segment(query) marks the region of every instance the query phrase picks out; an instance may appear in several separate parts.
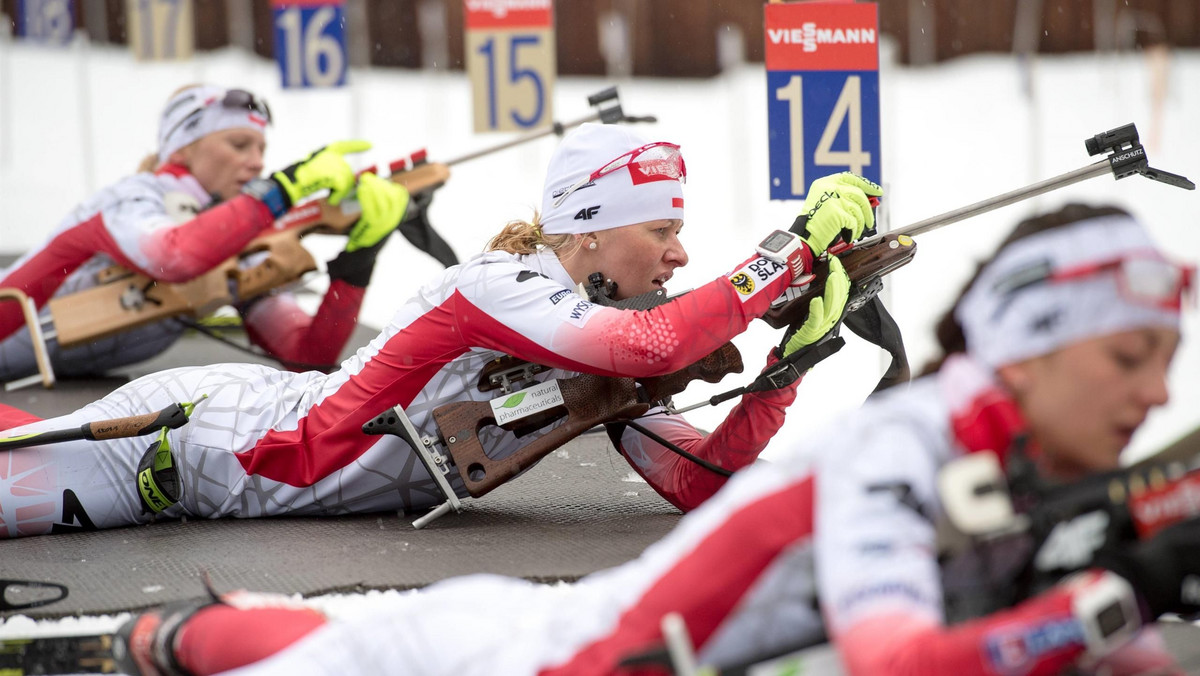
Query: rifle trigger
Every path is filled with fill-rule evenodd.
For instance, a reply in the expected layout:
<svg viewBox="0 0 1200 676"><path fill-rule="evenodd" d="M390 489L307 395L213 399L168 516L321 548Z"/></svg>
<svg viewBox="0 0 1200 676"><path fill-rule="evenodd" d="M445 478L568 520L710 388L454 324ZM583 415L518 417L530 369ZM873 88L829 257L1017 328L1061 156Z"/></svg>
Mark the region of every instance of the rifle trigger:
<svg viewBox="0 0 1200 676"><path fill-rule="evenodd" d="M883 281L881 277L874 277L861 285L856 285L852 296L847 303L845 310L847 314L857 311L879 294L883 289Z"/></svg>

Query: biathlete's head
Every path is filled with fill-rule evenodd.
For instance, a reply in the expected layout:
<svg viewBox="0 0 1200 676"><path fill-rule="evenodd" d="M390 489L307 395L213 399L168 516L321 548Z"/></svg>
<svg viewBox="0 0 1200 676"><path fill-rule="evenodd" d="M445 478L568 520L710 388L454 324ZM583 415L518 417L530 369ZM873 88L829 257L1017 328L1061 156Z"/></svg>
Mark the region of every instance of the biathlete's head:
<svg viewBox="0 0 1200 676"><path fill-rule="evenodd" d="M264 100L245 90L197 84L185 86L173 94L164 108L160 120L158 140L157 165L172 164L186 168L208 192L225 199L235 197L246 182L259 176L263 169L263 156L266 144L265 129L271 122L271 113Z"/></svg>
<svg viewBox="0 0 1200 676"><path fill-rule="evenodd" d="M983 264L954 308L939 327L939 339L948 352L965 351L971 358L995 371L1001 384L1012 393L1051 474L1067 480L1117 467L1120 453L1152 408L1168 401L1166 374L1180 340L1180 308L1191 287L1194 269L1169 262L1140 223L1122 209L1072 204L1059 211L1022 222L989 261Z"/></svg>
<svg viewBox="0 0 1200 676"><path fill-rule="evenodd" d="M678 146L667 142L651 142L623 126L585 123L564 137L551 159L544 186L542 206L533 223L513 222L489 244L489 248L529 254L542 245L555 251L570 276L579 284L596 271L617 284L617 298L627 298L662 288L677 268L687 264L688 257L677 236L684 225L682 184L687 173Z"/></svg>

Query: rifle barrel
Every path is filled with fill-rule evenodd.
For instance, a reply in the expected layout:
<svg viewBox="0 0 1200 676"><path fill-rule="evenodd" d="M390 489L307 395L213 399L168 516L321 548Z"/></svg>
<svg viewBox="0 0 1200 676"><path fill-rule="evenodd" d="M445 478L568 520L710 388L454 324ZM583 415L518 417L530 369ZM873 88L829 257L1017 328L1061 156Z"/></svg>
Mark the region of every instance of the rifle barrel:
<svg viewBox="0 0 1200 676"><path fill-rule="evenodd" d="M457 157L443 163L448 167L517 145L551 134L561 134L563 130L572 128L588 122L601 119L601 112L595 112L576 120L564 123L556 122L546 129L525 133L511 140Z"/></svg>
<svg viewBox="0 0 1200 676"><path fill-rule="evenodd" d="M939 228L962 220L1094 177L1111 172L1110 161L1106 158L1087 166L969 205L923 220L890 232L889 234L913 236ZM883 235L879 234L862 240L855 244L855 248L865 247L882 240Z"/></svg>

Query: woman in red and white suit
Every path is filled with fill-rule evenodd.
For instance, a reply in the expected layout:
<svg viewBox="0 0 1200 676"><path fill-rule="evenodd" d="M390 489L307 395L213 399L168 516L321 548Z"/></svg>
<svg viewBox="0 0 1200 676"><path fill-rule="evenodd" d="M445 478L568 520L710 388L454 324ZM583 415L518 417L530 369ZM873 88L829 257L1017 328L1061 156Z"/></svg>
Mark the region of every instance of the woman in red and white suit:
<svg viewBox="0 0 1200 676"><path fill-rule="evenodd" d="M1166 373L1179 341L1181 299L1189 283L1189 271L1167 261L1137 222L1122 210L1073 206L1023 223L975 277L940 332L949 355L934 374L871 399L861 410L806 439L777 439L790 448L773 462L748 466L638 559L561 589L486 574L444 581L358 616L330 619L307 607L247 607L244 596L150 611L129 622L122 631L132 657L127 667L147 674L167 665L194 673L273 674L277 673L564 674L637 673L621 662L662 649L664 617L678 613L702 664L729 665L832 639L842 660L837 669L857 675L926 674L1050 674L1072 669L1111 674L1180 673L1151 624L1162 613L1200 610L1186 580L1200 574L1200 520L1186 521L1138 544L1109 542L1074 575L1024 599L1008 595L1033 552L1018 539L981 544L940 559L935 525L945 513L936 477L950 461L992 450L1006 466L1028 461L1043 478L1065 484L1117 467L1119 453L1152 408L1166 402Z"/></svg>
<svg viewBox="0 0 1200 676"><path fill-rule="evenodd" d="M299 173L306 177L289 190L260 177L271 114L265 102L248 91L193 84L172 94L161 115L157 153L145 159L140 171L105 188L76 207L43 242L0 273L0 288L15 288L27 293L40 308L51 298L97 286L99 273L115 264L165 283L190 281L239 253L253 238L266 233L293 202L318 189L334 187L330 201L336 204L355 184L354 173L340 155L370 148L366 142L342 142L326 148L321 162L310 161ZM324 366L334 365L353 330L375 259L388 233L399 225L409 201L404 187L364 173L354 194L364 211L343 252L328 264L332 282L314 318L305 313L288 292L236 300L251 340L285 364ZM47 348L57 376L86 377L145 360L165 351L188 327L171 318L71 348L61 348L52 337ZM36 373L35 351L17 304L0 303L0 381L10 381ZM278 175L299 169L296 164Z"/></svg>
<svg viewBox="0 0 1200 676"><path fill-rule="evenodd" d="M331 373L288 373L260 365L228 364L171 370L142 377L70 415L11 430L12 435L159 410L173 402L198 402L189 423L167 434L183 496L162 515L211 518L428 509L444 499L412 448L397 436L364 434L363 424L399 405L422 437L439 437L431 412L446 402L491 400L496 394L477 388L482 368L504 354L551 367L533 378L538 381L584 373L632 377L665 375L695 363L741 332L794 284L810 281L812 258L838 237L856 238L874 222L866 190L879 195L877 186L848 174L829 179L834 190L807 220L806 240L781 232L775 251L750 255L729 274L650 310L630 311L594 304L575 291L596 271L616 284L617 299L659 290L688 259L677 236L683 225L683 160L673 143L649 143L624 127L585 124L564 138L548 169L540 222L511 224L494 241L493 250L443 272L403 305L379 336ZM143 439L74 442L0 453L0 536L20 536L77 528L105 528L146 522L152 518L134 480L146 443ZM678 416L655 411L639 420L661 437L731 471L751 463L779 427L796 391L795 385L747 396L707 438ZM619 450L661 495L682 509L691 509L715 492L725 480L627 428ZM808 320L786 342L783 356L822 336L811 328L841 317L848 283L842 270L839 296L814 299ZM480 432L488 457L502 460L549 428L520 437L495 426ZM455 472L451 486L462 496L468 492Z"/></svg>

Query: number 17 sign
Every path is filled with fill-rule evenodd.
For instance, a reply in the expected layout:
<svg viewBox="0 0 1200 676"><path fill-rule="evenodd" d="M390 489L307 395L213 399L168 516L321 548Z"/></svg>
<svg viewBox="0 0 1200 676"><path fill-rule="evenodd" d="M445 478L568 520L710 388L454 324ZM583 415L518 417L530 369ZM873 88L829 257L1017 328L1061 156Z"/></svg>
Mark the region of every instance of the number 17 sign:
<svg viewBox="0 0 1200 676"><path fill-rule="evenodd" d="M824 2L765 5L765 62L767 73L771 199L803 199L809 183L822 176L848 170L881 184L877 8L876 3Z"/></svg>

